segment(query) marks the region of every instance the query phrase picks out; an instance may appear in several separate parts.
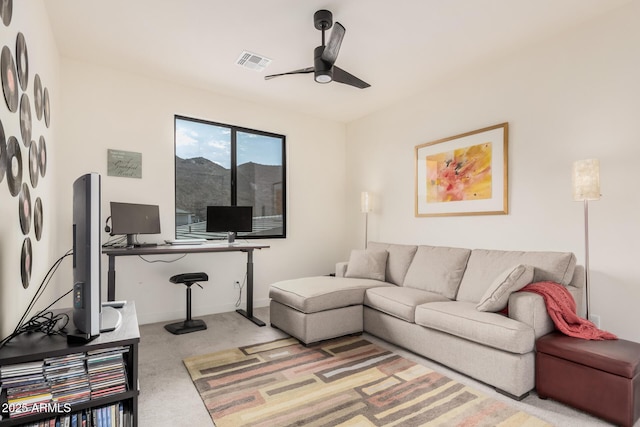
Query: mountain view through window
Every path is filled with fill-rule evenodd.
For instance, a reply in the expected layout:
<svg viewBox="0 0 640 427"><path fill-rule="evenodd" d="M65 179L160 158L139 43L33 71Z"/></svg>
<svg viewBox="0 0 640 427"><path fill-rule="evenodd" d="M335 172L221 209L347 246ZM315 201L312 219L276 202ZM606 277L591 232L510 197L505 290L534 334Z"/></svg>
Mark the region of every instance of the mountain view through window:
<svg viewBox="0 0 640 427"><path fill-rule="evenodd" d="M176 238L224 238L223 233L206 233L207 206L251 206L253 210L253 232L238 232L238 238L263 238L286 237L285 136L228 125L175 116L175 209Z"/></svg>

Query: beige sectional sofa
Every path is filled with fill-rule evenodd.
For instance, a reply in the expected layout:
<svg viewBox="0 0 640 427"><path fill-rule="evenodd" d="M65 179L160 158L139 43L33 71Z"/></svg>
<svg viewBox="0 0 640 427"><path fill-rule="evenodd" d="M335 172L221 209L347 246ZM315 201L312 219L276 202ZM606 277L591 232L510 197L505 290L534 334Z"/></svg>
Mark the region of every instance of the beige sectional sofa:
<svg viewBox="0 0 640 427"><path fill-rule="evenodd" d="M274 283L270 289L270 323L306 344L350 334L366 332L412 351L495 387L498 391L518 399L527 395L534 387L535 339L555 329L540 295L516 291L529 282L552 281L566 286L581 307L584 269L576 264L575 255L564 252L524 252L392 244L371 242L366 251L352 251L349 263L337 263L335 276L308 277Z"/></svg>

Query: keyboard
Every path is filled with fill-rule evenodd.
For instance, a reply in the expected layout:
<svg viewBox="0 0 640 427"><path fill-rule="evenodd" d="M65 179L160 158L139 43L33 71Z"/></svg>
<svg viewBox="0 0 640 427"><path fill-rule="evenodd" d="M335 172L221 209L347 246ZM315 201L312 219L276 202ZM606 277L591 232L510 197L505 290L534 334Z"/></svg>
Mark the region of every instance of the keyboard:
<svg viewBox="0 0 640 427"><path fill-rule="evenodd" d="M195 238L191 239L169 239L165 240L165 243L172 245L197 245L202 244L207 242L207 240L202 238Z"/></svg>

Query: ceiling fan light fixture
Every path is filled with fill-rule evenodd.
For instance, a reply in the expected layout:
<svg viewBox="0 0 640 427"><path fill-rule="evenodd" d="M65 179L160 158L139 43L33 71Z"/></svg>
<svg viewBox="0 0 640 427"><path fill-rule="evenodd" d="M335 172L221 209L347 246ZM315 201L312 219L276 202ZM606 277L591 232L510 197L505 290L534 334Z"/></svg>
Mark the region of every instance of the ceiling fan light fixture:
<svg viewBox="0 0 640 427"><path fill-rule="evenodd" d="M327 72L318 72L320 73L315 73L315 81L319 83L328 83L332 81L332 76Z"/></svg>
<svg viewBox="0 0 640 427"><path fill-rule="evenodd" d="M333 79L332 64L328 63L322 59L322 54L326 46L317 46L314 51L314 78L316 82L321 83L330 83Z"/></svg>

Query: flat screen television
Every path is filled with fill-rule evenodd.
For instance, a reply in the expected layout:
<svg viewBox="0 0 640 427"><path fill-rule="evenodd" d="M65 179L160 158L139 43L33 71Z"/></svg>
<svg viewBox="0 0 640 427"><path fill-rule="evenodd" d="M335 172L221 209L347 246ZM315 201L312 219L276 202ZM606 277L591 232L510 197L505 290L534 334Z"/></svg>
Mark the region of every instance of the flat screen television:
<svg viewBox="0 0 640 427"><path fill-rule="evenodd" d="M101 333L117 328L121 320L121 314L111 307L101 307L101 217L100 213L101 199L101 179L98 173L90 173L79 177L73 184L73 211L72 215L73 245L73 318L77 331L70 333L69 337L81 338L87 341L96 337Z"/></svg>
<svg viewBox="0 0 640 427"><path fill-rule="evenodd" d="M127 246L131 247L137 245L135 236L139 234L157 234L161 233L159 212L159 205L154 205L138 204L115 202L110 202L111 218L111 235L127 235Z"/></svg>
<svg viewBox="0 0 640 427"><path fill-rule="evenodd" d="M237 232L249 232L253 231L253 218L251 206L207 206L207 215L206 232L228 232L228 244L234 243Z"/></svg>

